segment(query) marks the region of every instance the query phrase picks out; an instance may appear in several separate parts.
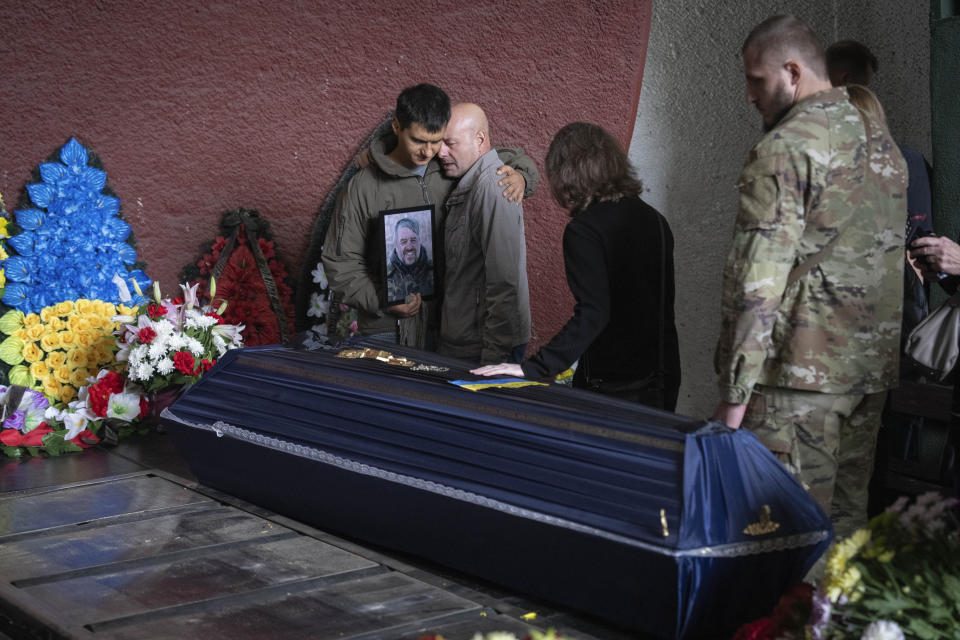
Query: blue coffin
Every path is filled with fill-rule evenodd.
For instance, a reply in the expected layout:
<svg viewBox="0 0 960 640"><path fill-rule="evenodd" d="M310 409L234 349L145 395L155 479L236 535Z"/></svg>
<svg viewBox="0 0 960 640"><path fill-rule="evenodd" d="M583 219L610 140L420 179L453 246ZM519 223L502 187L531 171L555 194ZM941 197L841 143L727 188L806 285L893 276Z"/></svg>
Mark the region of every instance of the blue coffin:
<svg viewBox="0 0 960 640"><path fill-rule="evenodd" d="M322 529L416 555L532 595L599 616L615 624L665 638L727 635L741 623L765 615L786 588L801 579L832 538L829 520L796 481L750 433L559 386L469 391L448 382L471 377L461 362L392 347L393 354L449 371L420 371L375 360L338 358L335 350L314 351L269 347L231 351L163 415L164 424L200 482Z"/></svg>

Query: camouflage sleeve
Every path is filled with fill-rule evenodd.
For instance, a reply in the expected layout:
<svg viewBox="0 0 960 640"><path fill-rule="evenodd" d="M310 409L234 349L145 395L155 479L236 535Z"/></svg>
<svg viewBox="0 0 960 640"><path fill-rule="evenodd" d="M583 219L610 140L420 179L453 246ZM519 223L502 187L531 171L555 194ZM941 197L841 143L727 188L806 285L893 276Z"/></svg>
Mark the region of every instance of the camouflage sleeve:
<svg viewBox="0 0 960 640"><path fill-rule="evenodd" d="M718 375L722 400L736 404L745 404L761 374L764 362L771 350L773 327L790 271L794 264L804 226L802 181L788 177L796 174L791 168L792 160L786 154L756 158L746 165L739 180L740 201L734 238L724 269L721 314L721 330L715 357L715 368Z"/></svg>

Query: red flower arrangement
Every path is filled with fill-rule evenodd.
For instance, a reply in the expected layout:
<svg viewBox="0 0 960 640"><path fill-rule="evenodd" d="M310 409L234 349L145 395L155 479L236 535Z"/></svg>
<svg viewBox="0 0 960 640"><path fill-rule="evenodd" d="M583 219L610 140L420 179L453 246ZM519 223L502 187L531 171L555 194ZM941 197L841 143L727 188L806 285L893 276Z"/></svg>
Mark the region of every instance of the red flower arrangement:
<svg viewBox="0 0 960 640"><path fill-rule="evenodd" d="M273 279L288 332L292 331L294 324L294 308L287 270L277 258L274 243L269 236L269 224L255 211L241 210L226 212L220 226L222 233L215 238L210 247L196 262L183 270L181 277L186 282L199 284L198 295L208 297L207 286L211 275L216 276L218 294L232 302L220 321L229 324L244 325L243 342L248 346L279 343L283 341L279 320L271 305L267 287L258 268L255 253L250 244L250 239L254 238ZM214 274L217 264L222 262L220 275ZM229 255L224 257L224 251L229 251Z"/></svg>

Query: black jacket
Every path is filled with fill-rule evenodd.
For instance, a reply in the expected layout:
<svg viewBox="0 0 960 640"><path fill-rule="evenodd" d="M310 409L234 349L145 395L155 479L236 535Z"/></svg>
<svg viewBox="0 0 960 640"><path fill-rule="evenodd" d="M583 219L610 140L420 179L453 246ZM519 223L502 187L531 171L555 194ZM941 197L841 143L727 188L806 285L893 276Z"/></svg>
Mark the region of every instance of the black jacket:
<svg viewBox="0 0 960 640"><path fill-rule="evenodd" d="M658 356L658 335L661 265L666 264L664 302L663 356L665 375L666 396L675 398L680 382L680 368L678 340L674 317L673 237L665 218L637 197L593 204L572 219L564 231L563 248L568 285L576 301L573 315L553 339L522 365L525 375L532 378L549 377L563 371L579 358L580 362L574 381L575 386L584 386L586 378L601 378L605 380L627 380L644 378L656 369ZM662 223L666 260L662 256L657 217Z"/></svg>

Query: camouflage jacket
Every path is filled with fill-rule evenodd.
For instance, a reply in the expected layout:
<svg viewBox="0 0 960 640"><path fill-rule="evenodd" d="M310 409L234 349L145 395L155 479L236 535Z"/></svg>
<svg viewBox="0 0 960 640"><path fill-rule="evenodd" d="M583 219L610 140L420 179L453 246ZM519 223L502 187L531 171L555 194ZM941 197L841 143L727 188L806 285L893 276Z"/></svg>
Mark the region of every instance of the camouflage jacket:
<svg viewBox="0 0 960 640"><path fill-rule="evenodd" d="M755 384L832 393L874 393L896 385L898 369L907 173L904 160L884 125L869 116L865 119L850 103L845 89L837 88L816 93L798 102L753 148L739 178L740 202L733 242L724 268L721 329L715 360L723 401L745 403ZM841 237L819 257L810 271L788 286L790 272L818 253L839 233Z"/></svg>

